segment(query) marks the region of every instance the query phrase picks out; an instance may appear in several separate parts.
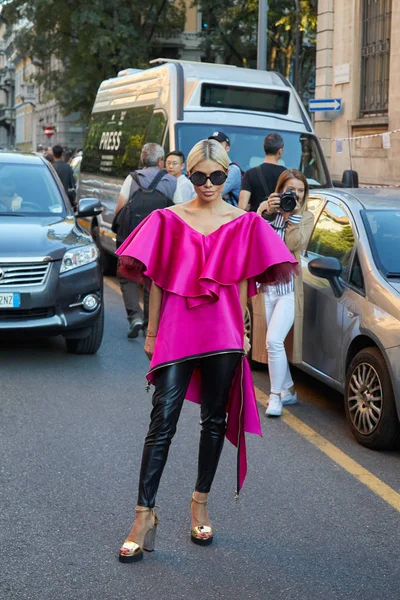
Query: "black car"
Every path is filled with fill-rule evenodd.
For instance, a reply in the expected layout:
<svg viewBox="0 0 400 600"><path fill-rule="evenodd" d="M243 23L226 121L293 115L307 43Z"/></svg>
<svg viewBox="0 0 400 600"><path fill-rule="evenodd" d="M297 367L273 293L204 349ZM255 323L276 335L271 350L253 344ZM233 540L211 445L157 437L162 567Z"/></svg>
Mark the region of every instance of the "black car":
<svg viewBox="0 0 400 600"><path fill-rule="evenodd" d="M88 198L81 199L75 213L65 193L63 187L51 165L42 156L31 154L0 153L0 335L9 337L14 334L28 335L33 334L54 336L61 334L65 338L68 351L78 354L91 354L97 351L102 341L104 318L103 295L103 283L98 250L92 238L79 224L77 218L97 215L103 209L97 200Z"/></svg>

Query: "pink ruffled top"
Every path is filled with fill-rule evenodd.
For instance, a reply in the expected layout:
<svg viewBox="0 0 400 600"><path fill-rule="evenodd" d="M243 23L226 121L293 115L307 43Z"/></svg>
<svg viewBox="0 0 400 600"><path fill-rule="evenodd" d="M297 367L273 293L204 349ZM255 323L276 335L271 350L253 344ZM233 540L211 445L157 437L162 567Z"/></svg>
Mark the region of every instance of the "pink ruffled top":
<svg viewBox="0 0 400 600"><path fill-rule="evenodd" d="M243 353L244 327L240 300L239 283L248 279L248 297L257 294L256 282L272 284L289 281L297 266L296 260L268 223L255 213L247 213L221 226L217 230L206 236L192 228L174 210L162 209L155 211L140 224L118 249L121 275L138 282L153 281L164 291L154 353L147 378L151 383L156 369L183 360L229 351ZM227 438L239 448L238 477L237 492L242 486L246 472L245 431L261 435L261 431L251 374L247 359L243 358L233 383L228 405ZM195 371L187 393L187 399L200 403L199 374Z"/></svg>

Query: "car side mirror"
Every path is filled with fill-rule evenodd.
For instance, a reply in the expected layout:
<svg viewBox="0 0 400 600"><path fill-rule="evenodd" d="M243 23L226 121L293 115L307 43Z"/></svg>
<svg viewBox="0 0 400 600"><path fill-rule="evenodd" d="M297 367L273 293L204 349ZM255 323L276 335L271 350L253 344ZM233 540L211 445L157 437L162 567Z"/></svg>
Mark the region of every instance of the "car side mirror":
<svg viewBox="0 0 400 600"><path fill-rule="evenodd" d="M88 217L95 216L99 214L103 211L103 207L101 203L95 198L83 198L79 201L78 208L76 214L77 217Z"/></svg>
<svg viewBox="0 0 400 600"><path fill-rule="evenodd" d="M339 279L342 271L342 266L340 260L334 257L320 257L310 261L308 264L308 268L311 274L317 277L327 279L329 282L336 298L340 298L343 294L344 290L344 286Z"/></svg>

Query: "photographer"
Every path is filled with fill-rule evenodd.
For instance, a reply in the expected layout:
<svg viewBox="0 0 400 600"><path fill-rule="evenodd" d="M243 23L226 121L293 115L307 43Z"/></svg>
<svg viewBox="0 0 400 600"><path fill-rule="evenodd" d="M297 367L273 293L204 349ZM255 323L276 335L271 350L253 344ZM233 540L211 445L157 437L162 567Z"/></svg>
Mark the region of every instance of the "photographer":
<svg viewBox="0 0 400 600"><path fill-rule="evenodd" d="M264 292L267 330L266 342L267 346L269 373L271 388L269 403L266 413L269 416L281 416L283 404L296 404L297 398L284 346L285 339L294 324L293 362L300 362L302 349L303 286L301 273L288 284L264 285ZM303 249L314 226L313 215L307 209L309 187L305 177L299 170L286 170L280 175L276 188L276 192L270 195L268 199L260 204L257 212L267 220L301 265L300 253Z"/></svg>

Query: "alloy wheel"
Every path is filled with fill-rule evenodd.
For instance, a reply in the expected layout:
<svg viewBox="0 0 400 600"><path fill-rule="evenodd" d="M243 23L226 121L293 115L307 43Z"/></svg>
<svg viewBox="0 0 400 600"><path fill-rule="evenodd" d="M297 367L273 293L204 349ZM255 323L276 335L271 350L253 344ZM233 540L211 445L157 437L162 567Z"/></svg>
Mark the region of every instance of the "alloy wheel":
<svg viewBox="0 0 400 600"><path fill-rule="evenodd" d="M350 377L348 385L348 404L349 414L354 427L361 435L369 435L377 428L381 419L383 406L383 392L382 383L377 372L371 364L363 362L355 367Z"/></svg>

